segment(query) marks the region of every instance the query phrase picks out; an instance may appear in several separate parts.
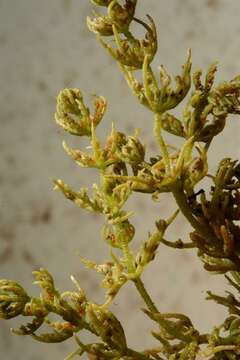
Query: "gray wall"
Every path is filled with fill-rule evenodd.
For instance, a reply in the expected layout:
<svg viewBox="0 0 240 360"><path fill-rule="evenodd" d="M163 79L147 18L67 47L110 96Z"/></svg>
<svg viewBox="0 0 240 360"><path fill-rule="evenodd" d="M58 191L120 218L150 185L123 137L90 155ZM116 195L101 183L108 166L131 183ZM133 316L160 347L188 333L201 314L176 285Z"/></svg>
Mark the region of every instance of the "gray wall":
<svg viewBox="0 0 240 360"><path fill-rule="evenodd" d="M61 178L73 186L79 187L97 179L94 172L80 169L70 160L62 149L61 143L64 138L72 145L85 146L85 141L72 139L57 128L53 119L56 95L63 87L80 87L88 99L92 93L102 94L108 99L109 107L106 117L100 128L101 136L109 132L112 120L116 123L118 129L129 133L136 127L142 128L142 137L153 152L155 146L152 137L152 123L151 114L139 105L128 89L116 65L100 47L86 27L85 18L90 12L91 6L87 0L20 0L0 0L0 152L0 278L16 279L34 294L39 293L36 285L32 286L31 272L39 266L48 268L55 277L57 286L62 290L73 288L68 275L74 274L94 301L103 301L103 293L98 283L101 279L93 272L85 270L79 260L77 253L98 262L104 261L108 256L108 250L98 234L103 219L88 214L64 200L60 193L52 191L51 177ZM218 80L225 78L229 79L240 72L240 27L239 22L240 2L235 0L164 0L139 1L138 15L143 16L148 13L154 16L159 32L159 51L155 65L165 64L171 73L177 73L185 58L187 48L192 47L194 69L200 67L204 69L213 61L219 60ZM162 311L174 311L187 313L202 332L221 321L225 315L222 309L204 301L206 289L223 290L226 282L220 277L214 277L203 271L194 251L184 252L165 249L161 246L155 264L149 266L144 277L148 288ZM34 342L31 338L21 338L10 334L9 328L19 323L15 321L7 322L0 320L0 351L7 360L23 359L28 360L61 359L76 347L72 340L63 344L46 345ZM112 309L123 320L130 345L140 348L157 343L148 333L152 326L137 308L144 306L132 286L128 286L114 303ZM138 246L152 228L156 219L170 214L175 205L164 195L160 204L153 204L144 196L134 196L129 205L137 211L133 221L138 227L134 248ZM240 123L238 118L230 118L223 137L216 139L210 154L210 168L214 169L216 162L224 156L239 158ZM184 235L190 229L180 216L169 237Z"/></svg>

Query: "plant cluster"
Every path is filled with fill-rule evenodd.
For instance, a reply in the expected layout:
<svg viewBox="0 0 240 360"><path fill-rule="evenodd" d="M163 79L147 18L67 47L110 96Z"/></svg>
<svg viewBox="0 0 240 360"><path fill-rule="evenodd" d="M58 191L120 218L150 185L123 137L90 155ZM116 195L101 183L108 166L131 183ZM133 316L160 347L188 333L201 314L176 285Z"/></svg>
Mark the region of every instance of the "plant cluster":
<svg viewBox="0 0 240 360"><path fill-rule="evenodd" d="M0 280L0 318L9 319L20 315L31 317L32 321L12 332L21 335L30 335L36 340L44 342L61 342L72 337L76 339L77 349L65 359L87 354L95 359L151 360L155 359L188 360L203 358L214 360L236 360L240 358L240 297L229 292L225 297L208 292L208 298L227 307L229 314L225 321L208 333L201 334L186 315L178 313L162 313L152 299L141 279L143 271L155 258L161 244L184 251L195 248L205 270L224 275L237 294L240 290L240 163L227 157L221 161L215 174L208 174L208 152L214 138L224 129L228 114L240 114L240 77L215 85L214 79L217 68L215 63L210 66L204 78L200 70L192 73L190 50L180 73L173 82L167 70L161 65L158 75L151 66L156 55L158 42L155 23L149 15L145 21L135 17L136 0L91 0L94 4L106 10L105 14L96 13L94 17L87 17L87 26L118 64L131 90L141 104L148 108L153 117L153 134L159 149L156 155L148 160L145 145L140 141L138 131L130 135L119 132L113 125L105 143L101 145L96 131L105 114L107 103L103 96L95 97L93 112L88 108L79 89L65 89L58 94L55 120L69 134L88 137L91 150L87 152L72 148L64 142L63 146L67 153L80 167L95 168L99 174L99 184L94 184L91 192L86 188L75 191L62 180L55 180L55 189L60 190L66 198L85 210L103 215L104 221L102 236L110 248L110 260L103 264L97 264L89 260L81 259L86 266L102 274L106 300L103 304L96 304L89 299L75 278L71 277L77 289L61 293L56 289L53 278L45 268L34 272L35 281L41 288L41 297L31 297L16 281ZM157 325L152 334L157 344L154 348L138 351L132 349L128 343L121 323L110 310L112 301L128 281L133 282L145 305L144 313ZM124 205L134 192L146 194L156 201L161 193L171 193L176 201L177 209L169 219L156 219L155 226L136 253L130 249L135 232L131 219L132 213L125 210ZM170 241L166 236L166 231L180 211L193 228L187 241ZM165 131L181 139L181 146L177 148L167 144L163 135ZM97 339L94 343L82 343L80 331L84 329L95 335ZM132 22L141 27L147 32L143 39L138 39L131 30ZM171 111L188 96L181 118L176 117ZM208 191L202 189L200 183L206 177L211 184ZM39 331L43 323L51 328L47 334ZM52 322L50 314L57 314L61 320Z"/></svg>

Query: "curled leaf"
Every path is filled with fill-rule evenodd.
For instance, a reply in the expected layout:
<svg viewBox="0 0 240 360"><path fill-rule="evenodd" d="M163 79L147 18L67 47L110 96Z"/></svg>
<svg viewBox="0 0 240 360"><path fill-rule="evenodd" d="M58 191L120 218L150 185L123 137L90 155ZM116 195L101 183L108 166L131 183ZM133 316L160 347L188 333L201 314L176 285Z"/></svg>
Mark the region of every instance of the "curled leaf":
<svg viewBox="0 0 240 360"><path fill-rule="evenodd" d="M106 100L101 96L95 98L95 111L94 115L91 115L89 110L84 103L82 94L79 89L63 89L59 94L57 98L57 104L55 116L55 119L58 125L59 125L66 131L73 135L84 136L91 136L92 132L92 125L97 126L101 120L106 110Z"/></svg>
<svg viewBox="0 0 240 360"><path fill-rule="evenodd" d="M5 319L10 319L15 317L23 313L26 304L29 300L30 298L22 287L16 282L15 281L2 279L1 281L0 279L0 318Z"/></svg>

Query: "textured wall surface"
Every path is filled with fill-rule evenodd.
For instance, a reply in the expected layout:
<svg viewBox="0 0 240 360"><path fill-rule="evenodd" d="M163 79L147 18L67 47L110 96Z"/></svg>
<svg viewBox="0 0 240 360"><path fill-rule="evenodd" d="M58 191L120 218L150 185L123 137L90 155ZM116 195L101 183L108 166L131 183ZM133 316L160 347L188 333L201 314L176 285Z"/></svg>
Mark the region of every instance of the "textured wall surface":
<svg viewBox="0 0 240 360"><path fill-rule="evenodd" d="M57 286L62 290L72 288L69 275L74 274L93 300L103 301L98 275L84 269L79 260L77 253L98 262L104 261L109 253L99 235L102 219L88 214L76 208L58 193L52 191L51 177L61 178L73 186L79 187L97 179L94 172L81 170L68 158L60 145L64 137L71 144L77 145L82 143L69 137L58 129L53 119L56 95L63 87L80 87L90 100L92 93L102 94L108 99L109 107L106 117L100 128L101 136L109 132L112 120L116 123L118 129L130 133L137 127L142 128L142 137L153 152L155 147L152 137L152 123L151 114L139 105L128 89L116 65L100 47L86 27L85 19L91 8L88 0L20 0L0 0L0 178L0 278L16 279L33 293L37 293L37 287L31 285L31 271L39 267L47 267L55 277ZM159 32L159 52L154 65L165 64L171 73L177 73L186 56L186 50L191 46L193 53L193 68L205 68L214 61L219 60L218 80L232 77L240 72L240 2L235 0L145 0L140 2L137 15L142 16L148 13L154 16ZM225 313L222 309L204 301L205 291L210 288L216 291L223 289L225 285L224 279L211 276L203 271L194 251L184 252L165 249L161 246L155 264L149 266L144 278L150 291L162 311L183 312L192 317L195 324L203 331L222 320ZM0 321L0 357L9 360L22 359L26 360L63 359L67 353L76 347L72 340L63 344L46 345L34 342L31 338L21 338L10 334L9 327L17 325L16 321ZM132 346L140 348L156 343L147 333L152 326L137 309L143 304L130 285L122 291L112 308L121 318ZM170 198L162 195L162 202L153 204L143 196L135 196L129 206L137 211L134 221L138 229L134 247L138 246L152 228L156 219L170 214L174 206ZM240 119L230 118L224 136L215 140L214 147L210 154L210 168L214 169L218 160L225 156L240 157ZM189 228L180 216L168 237L185 236Z"/></svg>

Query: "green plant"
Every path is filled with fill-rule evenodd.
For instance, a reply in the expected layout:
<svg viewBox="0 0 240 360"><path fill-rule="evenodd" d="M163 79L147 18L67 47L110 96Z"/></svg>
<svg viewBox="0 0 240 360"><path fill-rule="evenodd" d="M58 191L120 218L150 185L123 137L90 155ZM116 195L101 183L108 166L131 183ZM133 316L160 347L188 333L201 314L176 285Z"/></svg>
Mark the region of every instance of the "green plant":
<svg viewBox="0 0 240 360"><path fill-rule="evenodd" d="M229 292L225 297L208 292L208 298L228 307L229 315L224 322L206 334L201 334L186 315L175 313L164 314L158 309L141 280L141 276L145 268L155 257L160 243L172 248L185 250L194 248L198 250L197 254L207 271L224 275L235 290L240 292L240 209L240 164L236 161L228 158L222 159L214 176L208 173L208 151L213 139L224 129L228 114L240 114L240 76L214 86L216 64L211 65L202 81L202 71L191 72L191 52L189 51L180 75L175 78L176 84L172 85L171 78L164 67L160 67L160 83L152 69L151 64L157 51L157 34L153 19L149 15L146 22L135 17L136 0L125 0L124 4L116 0L92 0L95 4L106 8L106 15L97 14L95 18L87 18L88 28L96 34L99 41L118 63L130 88L141 104L148 108L154 117L153 128L154 136L159 147L159 153L147 161L145 146L141 143L137 132L131 136L118 132L114 125L103 147L97 136L97 127L103 118L106 108L106 101L102 96L96 97L93 114L85 104L79 89L64 89L57 98L56 122L64 129L75 136L88 136L92 152L85 152L71 148L64 142L65 151L82 167L96 168L100 177L99 185L93 185L92 196L85 187L76 192L61 180L54 180L55 187L79 207L103 215L105 220L102 236L109 246L111 259L100 265L82 258L83 263L103 275L103 286L106 292L106 302L100 305L90 301L74 277L72 279L77 291L60 293L56 288L52 277L47 270L41 269L33 274L42 291L40 297L31 297L16 281L0 280L0 318L9 319L20 315L32 317L32 321L12 332L21 335L30 335L36 340L49 343L64 341L74 336L78 347L66 360L86 353L97 359L148 359L193 360L199 357L220 360L236 360L240 358L240 297ZM110 310L111 303L121 289L129 281L133 282L145 305L144 313L157 324L157 330L151 333L160 346L142 351L134 351L127 342L122 325ZM168 219L157 219L155 227L136 254L129 248L134 236L135 230L130 220L132 213L123 209L125 204L133 192L148 194L155 200L162 193L171 193L175 199L178 210ZM193 228L188 243L181 240L173 242L166 239L166 231L180 211ZM164 131L182 139L182 146L178 149L171 147L164 141ZM99 340L89 344L83 344L78 335L84 329L96 335ZM180 120L170 112L189 95L192 81L193 86ZM133 21L145 29L147 35L141 40L137 39L130 30ZM207 177L211 183L210 191L200 189L200 182ZM53 329L48 333L38 333L43 323ZM61 321L51 321L51 314L57 314ZM142 82L137 79L136 72L142 73Z"/></svg>

